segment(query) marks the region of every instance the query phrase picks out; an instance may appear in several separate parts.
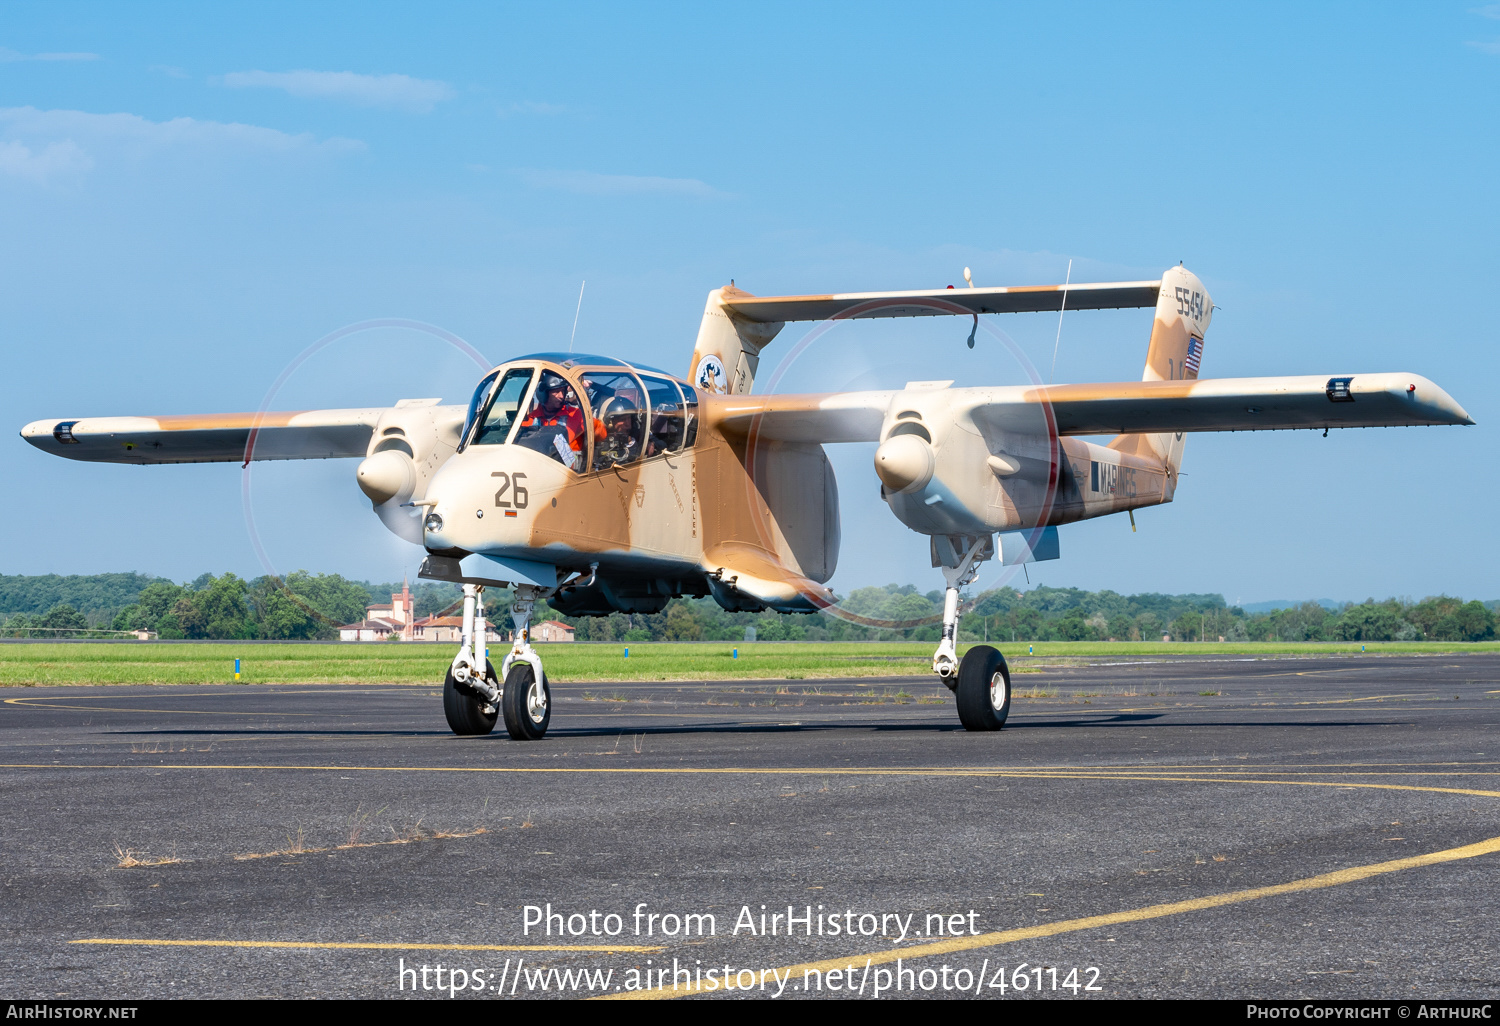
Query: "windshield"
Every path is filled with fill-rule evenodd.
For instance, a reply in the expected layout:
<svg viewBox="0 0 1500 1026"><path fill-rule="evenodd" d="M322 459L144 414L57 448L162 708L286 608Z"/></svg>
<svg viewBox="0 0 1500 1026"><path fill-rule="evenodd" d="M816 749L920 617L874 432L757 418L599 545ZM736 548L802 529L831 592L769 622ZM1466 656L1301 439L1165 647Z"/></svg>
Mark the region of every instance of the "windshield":
<svg viewBox="0 0 1500 1026"><path fill-rule="evenodd" d="M463 430L460 437L460 449L463 445L463 441L468 439L479 412L490 395L498 376L498 371L488 375L482 379L474 392L467 410Z"/></svg>
<svg viewBox="0 0 1500 1026"><path fill-rule="evenodd" d="M534 372L531 368L518 368L506 372L488 398L481 414L478 418L479 425L472 439L472 444L503 444L509 435L518 410Z"/></svg>

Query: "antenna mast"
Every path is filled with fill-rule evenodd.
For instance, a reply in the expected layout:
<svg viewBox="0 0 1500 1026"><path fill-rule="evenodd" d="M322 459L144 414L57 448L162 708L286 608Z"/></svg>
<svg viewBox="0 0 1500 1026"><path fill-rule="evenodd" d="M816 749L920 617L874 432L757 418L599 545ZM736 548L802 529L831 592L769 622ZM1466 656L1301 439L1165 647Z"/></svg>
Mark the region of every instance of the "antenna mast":
<svg viewBox="0 0 1500 1026"><path fill-rule="evenodd" d="M1067 292L1071 277L1071 265L1073 261L1069 259L1062 299L1060 307L1059 320L1055 341L1054 354L1051 371L1049 375L1048 383L1051 384L1055 375L1055 368L1060 342L1060 334L1066 306Z"/></svg>
<svg viewBox="0 0 1500 1026"><path fill-rule="evenodd" d="M576 338L576 332L584 291L586 284L586 280L581 282L579 298L575 312L575 318L569 344L568 351L571 354L573 350L574 342Z"/></svg>

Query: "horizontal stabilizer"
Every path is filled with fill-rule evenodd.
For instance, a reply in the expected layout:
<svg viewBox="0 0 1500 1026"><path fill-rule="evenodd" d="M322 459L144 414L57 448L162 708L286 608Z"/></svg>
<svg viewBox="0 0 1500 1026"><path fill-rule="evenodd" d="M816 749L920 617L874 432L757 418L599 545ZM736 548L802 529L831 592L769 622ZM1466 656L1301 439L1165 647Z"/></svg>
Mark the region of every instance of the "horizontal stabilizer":
<svg viewBox="0 0 1500 1026"><path fill-rule="evenodd" d="M824 320L834 318L877 318L1059 311L1065 305L1067 310L1156 307L1161 281L1115 283L1078 283L1061 285L973 288L786 296L754 296L739 290L725 290L721 302L733 315L752 322L765 323Z"/></svg>
<svg viewBox="0 0 1500 1026"><path fill-rule="evenodd" d="M25 425L20 434L26 441L51 454L83 461L135 464L153 464L365 457L373 428L387 408L143 417L96 417L71 420L44 420Z"/></svg>

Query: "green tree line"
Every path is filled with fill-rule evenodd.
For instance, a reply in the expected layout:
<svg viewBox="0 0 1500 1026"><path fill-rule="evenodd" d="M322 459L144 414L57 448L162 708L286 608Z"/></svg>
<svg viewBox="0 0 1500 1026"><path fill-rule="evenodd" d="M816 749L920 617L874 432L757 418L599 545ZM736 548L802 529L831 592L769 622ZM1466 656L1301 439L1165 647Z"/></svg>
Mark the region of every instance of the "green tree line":
<svg viewBox="0 0 1500 1026"><path fill-rule="evenodd" d="M1346 604L1334 610L1313 602L1253 615L1214 594L1136 594L1039 586L1023 592L1007 586L966 596L960 623L960 641L1143 640L1389 641L1394 640L1480 641L1496 637L1496 604L1437 595L1417 601L1394 599ZM400 584L353 581L337 575L298 571L283 578L204 574L186 585L138 574L111 574L94 577L0 577L0 631L9 636L88 636L94 632L145 629L169 639L334 639L339 625L364 620L368 604L388 602ZM674 599L661 613L568 618L542 603L535 617L569 623L580 642L743 641L751 630L763 641L938 640L943 593L893 584L855 589L841 599L841 609L862 619L859 623L831 614L730 613L709 599ZM456 585L423 581L411 586L417 615L441 613L454 605L462 594ZM485 597L489 620L506 629L509 593L492 588Z"/></svg>
<svg viewBox="0 0 1500 1026"><path fill-rule="evenodd" d="M1352 604L1331 611L1314 602L1268 613L1249 614L1215 594L1144 594L1125 596L1113 592L1039 586L1023 593L1007 586L968 596L960 622L961 641L1157 641L1244 640L1293 641L1486 640L1496 637L1495 604L1438 596L1415 602L1393 599ZM549 613L546 617L573 625L578 640L598 641L697 640L739 640L754 626L757 640L780 641L939 640L940 626L935 622L910 626L874 626L842 619L830 613L798 615L727 613L709 599L674 599L661 614L616 614L603 618L572 618ZM912 585L858 588L840 601L842 610L889 625L936 619L942 612L942 591L918 592Z"/></svg>
<svg viewBox="0 0 1500 1026"><path fill-rule="evenodd" d="M186 585L135 574L100 575L104 583L91 591L75 584L71 592L62 592L52 581L83 582L89 578L5 578L9 591L0 590L0 597L12 599L11 608L0 607L4 620L0 632L12 637L106 637L107 633L146 629L165 639L336 640L338 626L363 620L370 604L388 602L401 585L351 581L339 575L298 571L281 578L265 576L247 581L230 572L219 576L204 574ZM410 589L418 616L441 612L461 595L457 585L421 581ZM61 601L42 612L33 612L38 594L94 595L96 601L83 608Z"/></svg>

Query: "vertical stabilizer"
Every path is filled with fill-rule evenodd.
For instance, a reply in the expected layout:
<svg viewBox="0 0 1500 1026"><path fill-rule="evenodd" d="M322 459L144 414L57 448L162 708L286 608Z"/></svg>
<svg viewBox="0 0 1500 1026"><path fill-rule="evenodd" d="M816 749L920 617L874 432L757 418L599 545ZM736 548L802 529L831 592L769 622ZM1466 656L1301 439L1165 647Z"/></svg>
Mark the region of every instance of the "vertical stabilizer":
<svg viewBox="0 0 1500 1026"><path fill-rule="evenodd" d="M1197 379L1199 375L1206 331L1211 320L1214 306L1202 282L1180 265L1163 272L1142 381ZM1175 487L1184 447L1184 433L1116 435L1109 448L1160 459L1168 469L1168 498Z"/></svg>
<svg viewBox="0 0 1500 1026"><path fill-rule="evenodd" d="M744 297L750 295L731 285L709 293L689 372L689 380L705 391L723 394L749 394L752 388L761 351L783 327L783 322L755 322L736 315L723 301L727 297Z"/></svg>

